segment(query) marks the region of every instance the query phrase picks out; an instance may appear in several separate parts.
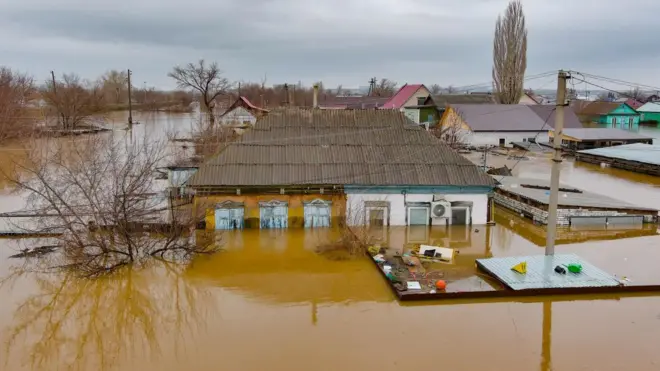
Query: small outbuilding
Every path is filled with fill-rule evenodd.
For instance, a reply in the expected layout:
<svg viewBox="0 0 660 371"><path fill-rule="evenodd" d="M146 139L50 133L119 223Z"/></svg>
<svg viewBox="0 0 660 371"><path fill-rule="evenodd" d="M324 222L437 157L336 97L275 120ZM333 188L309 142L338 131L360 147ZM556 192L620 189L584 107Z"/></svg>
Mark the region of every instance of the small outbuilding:
<svg viewBox="0 0 660 371"><path fill-rule="evenodd" d="M559 193L557 224L562 226L577 225L611 225L615 224L635 228L644 223L652 223L657 221L658 210L635 205L605 196L578 189L564 184L560 184ZM550 180L530 179L506 176L497 178L499 184L495 190L494 200L496 204L513 211L537 223L548 224L550 189Z"/></svg>
<svg viewBox="0 0 660 371"><path fill-rule="evenodd" d="M648 144L637 143L605 148L600 148L578 151L576 154L576 161L605 165L635 172L653 175L660 176L660 156L657 155L660 153L660 145L654 145Z"/></svg>

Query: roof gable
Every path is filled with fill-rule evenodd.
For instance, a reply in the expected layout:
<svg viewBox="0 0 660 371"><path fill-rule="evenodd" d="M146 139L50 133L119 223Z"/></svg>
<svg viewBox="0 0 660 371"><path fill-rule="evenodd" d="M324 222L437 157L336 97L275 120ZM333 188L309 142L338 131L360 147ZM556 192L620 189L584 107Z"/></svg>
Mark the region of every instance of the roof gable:
<svg viewBox="0 0 660 371"><path fill-rule="evenodd" d="M194 187L233 186L270 187L296 185L375 185L489 186L493 185L492 179L481 169L441 142L427 131L415 125L397 110L341 110L283 109L273 111L235 142L230 143L217 154L204 163L187 184Z"/></svg>
<svg viewBox="0 0 660 371"><path fill-rule="evenodd" d="M406 84L400 88L398 92L385 103L381 108L388 109L395 109L402 108L406 103L420 88L425 86L422 84Z"/></svg>
<svg viewBox="0 0 660 371"><path fill-rule="evenodd" d="M613 110L608 113L610 114L624 114L635 115L639 114L636 110L626 103L624 103L617 107Z"/></svg>

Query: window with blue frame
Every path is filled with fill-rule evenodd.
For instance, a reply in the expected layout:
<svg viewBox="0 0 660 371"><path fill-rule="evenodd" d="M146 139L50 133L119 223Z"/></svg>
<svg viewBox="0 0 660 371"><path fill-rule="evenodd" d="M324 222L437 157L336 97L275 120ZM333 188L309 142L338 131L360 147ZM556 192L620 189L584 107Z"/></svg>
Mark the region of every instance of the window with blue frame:
<svg viewBox="0 0 660 371"><path fill-rule="evenodd" d="M304 228L329 227L331 223L331 202L318 199L310 202L304 203Z"/></svg>
<svg viewBox="0 0 660 371"><path fill-rule="evenodd" d="M288 205L286 202L278 201L271 201L269 202L260 202L260 228L265 229L279 229L288 227Z"/></svg>
<svg viewBox="0 0 660 371"><path fill-rule="evenodd" d="M217 205L215 211L215 230L225 230L242 229L244 226L244 207L242 203L226 202Z"/></svg>

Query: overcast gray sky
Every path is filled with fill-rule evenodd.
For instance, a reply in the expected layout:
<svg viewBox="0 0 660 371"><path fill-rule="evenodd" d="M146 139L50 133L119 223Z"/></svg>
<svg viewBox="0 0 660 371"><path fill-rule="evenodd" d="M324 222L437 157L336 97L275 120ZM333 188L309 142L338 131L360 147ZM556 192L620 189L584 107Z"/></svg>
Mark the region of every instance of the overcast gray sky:
<svg viewBox="0 0 660 371"><path fill-rule="evenodd" d="M0 63L33 74L40 80L47 78L49 71L77 73L86 78L94 78L110 69L131 68L134 72L134 83L172 89L174 83L165 75L172 66L203 58L218 62L231 80L258 81L266 74L268 84L302 81L305 85L321 79L328 88L342 83L345 88L366 85L370 77L387 77L399 82L463 86L490 81L491 76L492 36L496 17L506 8L506 0L124 0L0 0ZM660 12L660 0L523 0L529 30L528 75L566 68L660 87L660 40L656 28L657 16ZM554 88L552 78L532 80L528 85L534 88Z"/></svg>

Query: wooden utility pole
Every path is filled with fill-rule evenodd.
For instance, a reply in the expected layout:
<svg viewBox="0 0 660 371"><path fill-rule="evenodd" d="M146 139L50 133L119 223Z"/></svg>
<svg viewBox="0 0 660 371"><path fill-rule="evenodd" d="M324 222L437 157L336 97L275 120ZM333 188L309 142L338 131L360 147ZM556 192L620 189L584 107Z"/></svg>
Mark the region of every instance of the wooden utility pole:
<svg viewBox="0 0 660 371"><path fill-rule="evenodd" d="M562 144L564 120L564 108L567 104L566 95L566 80L570 77L561 69L558 74L558 81L556 106L553 144L554 154L551 172L550 191L547 230L547 238L546 242L545 255L554 255L554 251L557 225L557 215L559 192L560 168L562 160Z"/></svg>
<svg viewBox="0 0 660 371"><path fill-rule="evenodd" d="M132 105L131 84L131 73L132 73L130 69L128 69L128 93L129 111L128 122L129 128L131 128L133 124L132 115Z"/></svg>
<svg viewBox="0 0 660 371"><path fill-rule="evenodd" d="M57 92L56 81L54 71L51 71L52 84L53 88L53 94L55 98L56 101L58 101L57 96ZM64 113L61 113L62 120L60 124L59 122L58 125L61 124L63 127L65 123L64 117ZM59 116L57 120L59 121ZM59 107L59 102L58 105Z"/></svg>

